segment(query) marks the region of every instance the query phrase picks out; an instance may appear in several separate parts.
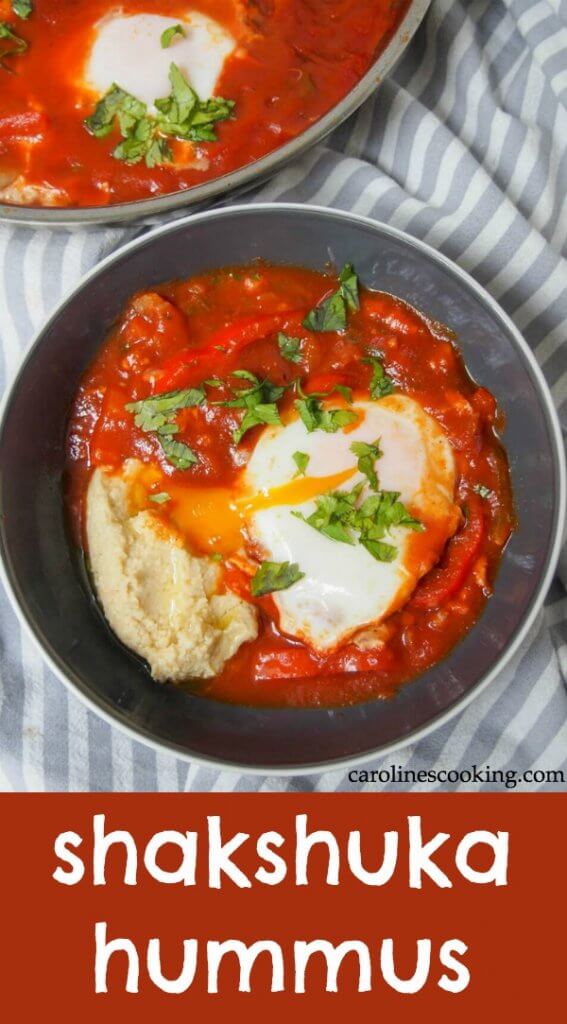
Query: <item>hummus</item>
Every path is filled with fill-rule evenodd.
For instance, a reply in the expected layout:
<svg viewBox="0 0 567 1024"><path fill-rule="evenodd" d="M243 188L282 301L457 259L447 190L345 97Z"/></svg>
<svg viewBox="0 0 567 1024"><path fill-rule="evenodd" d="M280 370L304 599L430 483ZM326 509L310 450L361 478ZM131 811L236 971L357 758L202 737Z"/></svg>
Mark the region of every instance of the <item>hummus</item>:
<svg viewBox="0 0 567 1024"><path fill-rule="evenodd" d="M149 510L137 511L131 507L129 477L138 465L131 459L123 476L116 475L99 468L93 473L87 493L86 522L88 549L96 591L109 624L122 642L148 661L154 679L178 681L215 676L243 643L255 638L258 632L256 612L252 605L233 594L217 594L221 571L213 559L192 556L180 538L163 523L159 516Z"/></svg>

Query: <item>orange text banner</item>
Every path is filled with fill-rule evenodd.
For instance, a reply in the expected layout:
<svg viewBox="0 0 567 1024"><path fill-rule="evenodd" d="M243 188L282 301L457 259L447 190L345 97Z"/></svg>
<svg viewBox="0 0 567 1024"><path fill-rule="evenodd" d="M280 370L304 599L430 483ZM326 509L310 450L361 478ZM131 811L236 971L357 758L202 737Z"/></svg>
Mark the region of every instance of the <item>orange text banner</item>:
<svg viewBox="0 0 567 1024"><path fill-rule="evenodd" d="M184 1022L205 1014L208 1020L288 1021L344 1020L347 1012L359 1021L466 1021L532 1020L535 1014L560 1017L563 998L567 794L375 794L6 795L2 795L2 943L0 965L5 1019L26 1021L57 1012L60 1021L156 1021Z"/></svg>

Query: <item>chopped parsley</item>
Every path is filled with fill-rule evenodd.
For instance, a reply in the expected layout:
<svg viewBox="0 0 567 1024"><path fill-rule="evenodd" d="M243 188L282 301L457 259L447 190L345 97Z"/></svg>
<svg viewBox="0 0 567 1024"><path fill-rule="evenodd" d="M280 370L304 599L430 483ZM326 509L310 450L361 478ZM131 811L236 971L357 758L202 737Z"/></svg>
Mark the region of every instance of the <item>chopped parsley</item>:
<svg viewBox="0 0 567 1024"><path fill-rule="evenodd" d="M484 499L488 499L494 495L494 491L482 484L475 484L473 489L480 497Z"/></svg>
<svg viewBox="0 0 567 1024"><path fill-rule="evenodd" d="M394 383L385 372L380 359L374 356L370 356L362 360L363 363L372 366L372 372L369 387L370 395L372 399L379 399L391 394L394 390Z"/></svg>
<svg viewBox="0 0 567 1024"><path fill-rule="evenodd" d="M201 405L205 400L205 394L202 387L177 390L152 396L132 403L128 403L125 407L127 411L135 414L135 425L146 432L158 431L171 424L171 414L185 408Z"/></svg>
<svg viewBox="0 0 567 1024"><path fill-rule="evenodd" d="M360 304L358 292L358 277L351 263L346 263L339 274L340 292L349 310L355 311L360 308Z"/></svg>
<svg viewBox="0 0 567 1024"><path fill-rule="evenodd" d="M186 444L182 442L176 441L166 433L160 431L158 434L158 439L162 449L167 459L176 469L183 470L190 468L190 466L198 462L198 458L194 451Z"/></svg>
<svg viewBox="0 0 567 1024"><path fill-rule="evenodd" d="M165 49L169 48L176 36L186 37L186 33L182 25L178 23L169 27L170 28L165 29L160 38L161 48Z"/></svg>
<svg viewBox="0 0 567 1024"><path fill-rule="evenodd" d="M296 477L301 475L305 475L306 469L310 460L310 455L304 452L298 451L293 453L292 457L297 467L297 471L295 474Z"/></svg>
<svg viewBox="0 0 567 1024"><path fill-rule="evenodd" d="M343 331L347 325L347 310L355 311L359 308L358 285L358 278L351 263L346 263L339 275L339 289L314 307L307 315L303 321L303 325L314 332Z"/></svg>
<svg viewBox="0 0 567 1024"><path fill-rule="evenodd" d="M203 387L182 389L154 396L124 405L126 410L135 415L135 425L145 432L155 433L164 454L169 462L177 469L185 470L198 461L198 457L189 446L182 442L174 440L173 435L179 432L179 428L174 419L174 414L184 408L199 406L206 400Z"/></svg>
<svg viewBox="0 0 567 1024"><path fill-rule="evenodd" d="M339 384L334 385L334 390L341 394L346 401L350 404L352 403L352 388L345 385Z"/></svg>
<svg viewBox="0 0 567 1024"><path fill-rule="evenodd" d="M158 492L160 493L150 494L148 499L157 504L162 504L166 503L171 500L170 495L166 492Z"/></svg>
<svg viewBox="0 0 567 1024"><path fill-rule="evenodd" d="M341 292L337 291L313 308L307 315L303 321L305 327L315 332L341 331L346 328L346 304Z"/></svg>
<svg viewBox="0 0 567 1024"><path fill-rule="evenodd" d="M28 43L14 32L8 23L0 21L0 67L7 71L11 70L5 62L6 58L23 54L28 48Z"/></svg>
<svg viewBox="0 0 567 1024"><path fill-rule="evenodd" d="M174 62L170 66L169 77L172 89L169 97L154 100L158 111L157 120L159 131L165 134L195 142L217 141L217 137L213 125L230 117L235 105L234 101L212 96L207 100L202 101Z"/></svg>
<svg viewBox="0 0 567 1024"><path fill-rule="evenodd" d="M320 401L321 397L327 397L327 393L313 393L308 395L303 392L300 382L296 381L296 385L300 397L294 403L300 417L309 433L319 429L329 433L334 433L358 419L357 413L352 410L342 409L325 409ZM341 390L344 397L344 389L338 384L334 390ZM348 387L346 391L350 394Z"/></svg>
<svg viewBox="0 0 567 1024"><path fill-rule="evenodd" d="M114 83L97 104L92 114L84 120L85 125L90 134L98 138L106 137L112 130L114 126L114 120L119 114L125 118L131 117L134 122L144 116L146 111L146 105Z"/></svg>
<svg viewBox="0 0 567 1024"><path fill-rule="evenodd" d="M253 597L259 597L277 591L287 589L304 577L304 573L300 571L298 564L286 561L281 563L264 561L251 580L250 587Z"/></svg>
<svg viewBox="0 0 567 1024"><path fill-rule="evenodd" d="M252 427L262 424L281 424L277 403L286 390L285 386L276 386L266 379L261 381L253 374L245 370L238 370L233 372L232 376L248 382L248 386L232 392L236 396L229 400L217 403L225 407L245 409L245 413L240 425L233 433L234 442L238 445L244 436Z"/></svg>
<svg viewBox="0 0 567 1024"><path fill-rule="evenodd" d="M295 510L291 513L330 539L351 545L356 544L350 528L353 523L353 519L355 512L355 505L363 486L359 484L349 492L343 491L328 492L316 498L316 510L307 517Z"/></svg>
<svg viewBox="0 0 567 1024"><path fill-rule="evenodd" d="M279 331L277 340L280 352L283 358L291 362L298 363L301 361L301 339L289 336Z"/></svg>
<svg viewBox="0 0 567 1024"><path fill-rule="evenodd" d="M373 490L378 491L378 479L374 464L376 460L382 456L382 452L379 445L379 439L373 444L369 444L361 441L352 443L350 449L357 457L359 470L366 476Z"/></svg>
<svg viewBox="0 0 567 1024"><path fill-rule="evenodd" d="M351 545L359 543L378 561L393 561L397 553L396 547L384 540L393 526L401 526L417 531L423 531L423 525L411 516L399 498L399 492L380 491L365 498L359 503L364 486L362 482L349 491L335 491L324 494L317 498L315 511L307 517L295 510L291 513L330 539Z"/></svg>
<svg viewBox="0 0 567 1024"><path fill-rule="evenodd" d="M15 15L22 19L27 20L30 16L33 10L33 5L31 0L11 0L11 8Z"/></svg>
<svg viewBox="0 0 567 1024"><path fill-rule="evenodd" d="M229 118L234 107L234 102L216 96L202 102L175 63L171 63L169 74L171 89L169 96L154 101L158 112L155 116L148 113L147 105L114 83L97 104L92 114L85 119L84 124L89 133L98 138L104 138L118 125L122 140L111 153L114 158L130 164L137 164L143 160L149 168L171 161L173 157L167 138L171 137L196 142L216 141L215 122Z"/></svg>

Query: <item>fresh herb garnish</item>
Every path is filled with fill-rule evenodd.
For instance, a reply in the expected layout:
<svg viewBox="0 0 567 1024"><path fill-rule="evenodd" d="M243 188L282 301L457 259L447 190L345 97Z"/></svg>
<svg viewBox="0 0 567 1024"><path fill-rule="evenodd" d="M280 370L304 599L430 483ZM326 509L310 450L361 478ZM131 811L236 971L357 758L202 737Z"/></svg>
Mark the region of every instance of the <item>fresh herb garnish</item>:
<svg viewBox="0 0 567 1024"><path fill-rule="evenodd" d="M177 390L156 395L125 405L126 410L135 415L135 425L145 432L155 433L166 458L177 469L186 469L198 461L198 457L188 445L174 440L172 435L178 433L179 427L173 418L175 413L184 408L199 406L205 401L205 394L202 387Z"/></svg>
<svg viewBox="0 0 567 1024"><path fill-rule="evenodd" d="M279 331L277 340L280 352L283 358L291 362L296 363L301 362L301 339L289 336Z"/></svg>
<svg viewBox="0 0 567 1024"><path fill-rule="evenodd" d="M106 137L117 123L123 140L112 151L113 157L129 164L137 164L143 160L149 168L173 160L172 152L166 137L172 137L195 142L215 141L217 137L212 124L230 117L235 102L217 97L202 101L191 87L178 67L173 62L170 66L169 78L172 88L169 97L154 100L158 115L149 115L146 104L114 84L97 104L94 111L84 122L89 133L98 138Z"/></svg>
<svg viewBox="0 0 567 1024"><path fill-rule="evenodd" d="M13 12L20 18L26 20L29 18L33 10L33 5L31 0L11 0L11 7Z"/></svg>
<svg viewBox="0 0 567 1024"><path fill-rule="evenodd" d="M114 83L106 94L97 104L93 112L84 122L86 128L95 138L104 138L112 132L117 121L123 141L117 144L112 152L114 158L130 164L135 164L144 161L149 168L171 159L171 151L165 138L158 135L155 119L148 115L146 104L136 98Z"/></svg>
<svg viewBox="0 0 567 1024"><path fill-rule="evenodd" d="M221 562L222 560L222 554L219 552L213 552L210 556L211 559L216 562Z"/></svg>
<svg viewBox="0 0 567 1024"><path fill-rule="evenodd" d="M297 471L295 474L296 477L300 475L305 475L305 471L310 460L310 455L301 451L297 451L293 453L292 457L297 467Z"/></svg>
<svg viewBox="0 0 567 1024"><path fill-rule="evenodd" d="M358 285L358 278L351 263L346 263L339 274L339 289L321 302L310 311L303 321L303 325L314 332L341 331L345 329L347 324L347 310L355 311L359 308Z"/></svg>
<svg viewBox="0 0 567 1024"><path fill-rule="evenodd" d="M166 492L158 492L160 493L150 494L149 499L153 502L157 504L162 504L166 503L171 500L170 495Z"/></svg>
<svg viewBox="0 0 567 1024"><path fill-rule="evenodd" d="M315 332L341 331L345 329L347 320L346 304L341 292L337 291L313 308L303 320L303 326Z"/></svg>
<svg viewBox="0 0 567 1024"><path fill-rule="evenodd" d="M264 561L250 581L251 594L256 598L276 591L287 589L304 577L304 573L300 571L297 563L291 563L287 561L281 563Z"/></svg>
<svg viewBox="0 0 567 1024"><path fill-rule="evenodd" d="M146 398L132 403L128 403L125 407L127 411L135 414L135 425L145 431L158 431L171 422L171 414L185 408L201 405L205 400L205 393L202 387L196 387L172 391Z"/></svg>
<svg viewBox="0 0 567 1024"><path fill-rule="evenodd" d="M359 441L351 443L350 450L357 456L358 462L358 468L367 478L373 490L378 490L378 480L374 465L375 461L382 456L382 452L379 446L379 439L373 444Z"/></svg>
<svg viewBox="0 0 567 1024"><path fill-rule="evenodd" d="M494 495L494 491L482 484L475 484L473 488L476 493L483 499L488 499Z"/></svg>
<svg viewBox="0 0 567 1024"><path fill-rule="evenodd" d="M399 492L380 491L366 498L358 505L364 485L362 481L349 491L329 492L317 498L315 511L307 517L297 511L291 513L332 540L353 545L358 541L377 561L392 561L396 556L397 550L395 546L383 540L393 526L401 526L417 531L423 531L423 525L411 516L399 498Z"/></svg>
<svg viewBox="0 0 567 1024"><path fill-rule="evenodd" d="M97 104L92 114L85 119L84 123L89 133L98 138L106 137L113 130L115 117L120 113L125 119L131 118L134 123L146 114L146 105L114 83Z"/></svg>
<svg viewBox="0 0 567 1024"><path fill-rule="evenodd" d="M216 141L217 137L213 125L230 117L235 105L234 101L217 97L201 100L192 88L176 64L170 64L169 78L172 88L169 97L154 100L158 111L157 120L159 132L194 142Z"/></svg>
<svg viewBox="0 0 567 1024"><path fill-rule="evenodd" d="M232 376L249 382L249 386L236 390L232 389L235 396L231 399L216 404L231 408L240 408L245 410L245 414L240 425L233 433L234 442L238 444L250 428L262 424L282 424L276 402L280 399L286 390L285 386L277 386L266 380L260 380L253 374L245 370L238 370L233 372Z"/></svg>
<svg viewBox="0 0 567 1024"><path fill-rule="evenodd" d="M352 388L345 385L339 384L334 385L334 390L341 394L346 401L350 404L352 403Z"/></svg>
<svg viewBox="0 0 567 1024"><path fill-rule="evenodd" d="M358 291L358 278L352 264L348 263L344 265L339 275L340 291L344 299L349 310L354 311L358 310L360 306Z"/></svg>
<svg viewBox="0 0 567 1024"><path fill-rule="evenodd" d="M376 400L384 397L390 394L394 391L394 383L387 375L384 370L381 361L373 355L362 360L363 363L372 366L372 373L369 388L371 398Z"/></svg>
<svg viewBox="0 0 567 1024"><path fill-rule="evenodd" d="M186 470L192 465L198 462L198 458L194 451L186 444L182 442L176 441L166 433L158 431L158 439L162 449L168 461L176 468L180 470Z"/></svg>
<svg viewBox="0 0 567 1024"><path fill-rule="evenodd" d="M304 424L309 432L319 429L329 433L334 433L358 419L357 412L344 409L323 409L320 401L310 396L308 398L296 400L295 405Z"/></svg>
<svg viewBox="0 0 567 1024"><path fill-rule="evenodd" d="M0 41L5 39L5 43L0 42L0 67L7 71L11 71L11 68L5 62L6 58L23 54L28 48L28 43L14 32L8 23L0 21Z"/></svg>
<svg viewBox="0 0 567 1024"><path fill-rule="evenodd" d="M355 506L363 487L362 482L350 491L337 491L325 493L317 498L315 511L307 517L295 510L291 514L301 519L325 536L337 541L351 545L355 545L355 539L351 531L354 524Z"/></svg>
<svg viewBox="0 0 567 1024"><path fill-rule="evenodd" d="M333 392L323 393L312 393L308 395L303 392L300 382L296 381L296 385L299 397L294 404L306 428L309 433L319 429L329 433L334 433L358 419L357 413L352 410L340 409L325 409L320 401L320 397L327 397ZM337 385L334 390L338 390L343 386Z"/></svg>
<svg viewBox="0 0 567 1024"><path fill-rule="evenodd" d="M164 49L169 48L171 44L176 36L185 37L186 33L182 25L178 23L166 29L161 35L160 39L161 47Z"/></svg>
<svg viewBox="0 0 567 1024"><path fill-rule="evenodd" d="M396 555L396 549L393 545L384 543L383 538L393 527L402 526L417 532L423 532L424 526L419 521L412 517L404 505L399 500L400 496L399 492L387 491L381 491L376 494L366 498L356 513L356 528L359 532L359 541L378 561L392 561Z"/></svg>

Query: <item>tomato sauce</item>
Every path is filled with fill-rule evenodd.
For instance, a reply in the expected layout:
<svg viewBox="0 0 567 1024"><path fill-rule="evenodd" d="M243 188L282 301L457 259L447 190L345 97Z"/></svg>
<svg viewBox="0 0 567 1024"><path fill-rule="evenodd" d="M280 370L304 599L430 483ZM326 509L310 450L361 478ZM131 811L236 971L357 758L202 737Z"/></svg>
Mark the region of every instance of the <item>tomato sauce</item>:
<svg viewBox="0 0 567 1024"><path fill-rule="evenodd" d="M148 169L142 162L131 166L112 157L111 151L121 138L117 129L104 139L91 137L83 125L84 118L92 113L97 98L85 87L83 69L95 36L95 24L115 9L105 0L35 0L34 11L26 21L13 17L9 0L0 0L0 20L7 20L12 30L29 45L24 54L7 56L0 70L0 190L20 174L28 185L58 190L49 201L52 205L97 206L146 198L185 189L232 171L259 158L297 136L343 98L361 78L402 19L409 0L175 0L122 0L117 7L125 13L168 14L173 22L190 9L214 18L234 36L238 43L235 53L227 58L216 94L235 101L234 117L217 125L218 141L199 145L200 167L183 167L182 153L174 151L175 162ZM41 200L27 197L21 201L41 204Z"/></svg>
<svg viewBox="0 0 567 1024"><path fill-rule="evenodd" d="M287 705L341 705L388 694L441 659L474 624L489 596L502 552L515 522L507 458L496 433L503 425L493 396L468 376L451 331L389 294L360 289L360 310L349 313L346 330L316 333L301 325L306 312L337 289L335 274L261 263L214 271L134 296L83 378L70 416L66 473L66 497L77 542L84 547L84 498L92 470L101 465L120 468L127 457L143 461L147 474L139 507L151 507L148 494L167 490L172 500L152 510L180 532L197 555L219 550L217 534L224 534L226 549L219 548L224 570L223 586L256 603L260 618L260 636L240 649L217 678L198 683L198 689L209 696L237 703ZM342 385L352 388L353 397L368 400L371 368L363 361L368 352L379 352L383 368L400 394L411 396L442 426L452 446L457 466L456 501L462 510L462 521L438 564L419 584L408 602L386 620L384 645L365 651L350 642L332 653L322 654L279 631L277 611L271 596L251 598L249 576L228 553L236 548L224 511L223 496L238 479L263 428L254 426L237 445L232 436L242 417L241 410L211 403L182 410L176 419L181 431L175 437L191 446L199 460L187 470L175 469L166 459L154 435L137 427L125 404L180 387L196 386L213 377L227 383L235 370L246 370L277 385L288 385L299 376L305 393ZM277 340L278 331L287 329L302 340L302 367L283 358ZM284 424L292 404L291 388L279 405ZM224 383L213 396L227 397Z"/></svg>

